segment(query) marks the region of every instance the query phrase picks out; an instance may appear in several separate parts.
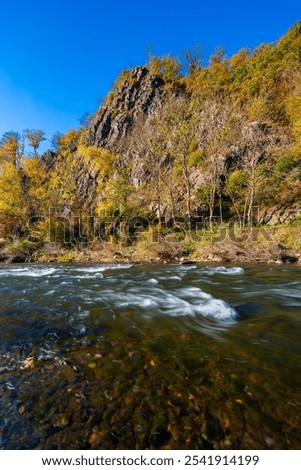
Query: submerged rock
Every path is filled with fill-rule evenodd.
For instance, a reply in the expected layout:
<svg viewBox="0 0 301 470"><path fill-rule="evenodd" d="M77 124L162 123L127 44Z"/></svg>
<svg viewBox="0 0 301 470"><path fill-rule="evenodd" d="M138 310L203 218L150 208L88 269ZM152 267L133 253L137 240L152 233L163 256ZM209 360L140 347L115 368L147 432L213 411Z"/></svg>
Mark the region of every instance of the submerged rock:
<svg viewBox="0 0 301 470"><path fill-rule="evenodd" d="M237 318L240 320L248 319L250 317L258 313L261 309L263 305L261 304L255 304L243 303L245 304L241 304L234 306L234 308L237 314Z"/></svg>
<svg viewBox="0 0 301 470"><path fill-rule="evenodd" d="M33 368L36 361L36 358L32 356L29 356L29 357L25 359L23 363L23 367L24 369L28 369Z"/></svg>

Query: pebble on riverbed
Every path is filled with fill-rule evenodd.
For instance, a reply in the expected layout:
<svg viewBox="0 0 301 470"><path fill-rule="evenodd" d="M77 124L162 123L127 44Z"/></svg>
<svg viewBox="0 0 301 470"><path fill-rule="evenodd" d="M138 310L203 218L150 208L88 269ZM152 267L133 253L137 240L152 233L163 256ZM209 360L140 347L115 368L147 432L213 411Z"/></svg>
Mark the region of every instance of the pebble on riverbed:
<svg viewBox="0 0 301 470"><path fill-rule="evenodd" d="M26 369L33 368L36 361L36 358L32 356L30 356L24 360L23 365L23 369Z"/></svg>

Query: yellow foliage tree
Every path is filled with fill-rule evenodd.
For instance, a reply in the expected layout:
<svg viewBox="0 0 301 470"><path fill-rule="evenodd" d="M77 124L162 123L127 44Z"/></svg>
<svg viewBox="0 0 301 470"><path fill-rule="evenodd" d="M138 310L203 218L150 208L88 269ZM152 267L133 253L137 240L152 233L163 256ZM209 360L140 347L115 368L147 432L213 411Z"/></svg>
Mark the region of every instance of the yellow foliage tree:
<svg viewBox="0 0 301 470"><path fill-rule="evenodd" d="M24 193L22 185L22 180L20 172L12 162L4 162L1 167L0 178L0 228L2 235L6 235L14 233L20 233L25 223L26 223L27 215L26 205L24 199Z"/></svg>
<svg viewBox="0 0 301 470"><path fill-rule="evenodd" d="M85 163L89 165L91 169L98 172L100 178L108 178L114 170L114 164L116 161L116 156L111 152L105 149L92 146L79 145L78 149L78 153L83 159Z"/></svg>
<svg viewBox="0 0 301 470"><path fill-rule="evenodd" d="M33 216L37 216L47 214L49 208L52 203L51 200L51 192L49 186L49 177L47 173L45 164L37 157L29 159L24 159L23 164L23 169L26 180L26 204L27 204L29 213Z"/></svg>
<svg viewBox="0 0 301 470"><path fill-rule="evenodd" d="M15 167L19 167L23 152L23 145L21 137L18 132L10 131L4 134L0 142L0 166L4 162L8 162L12 163Z"/></svg>

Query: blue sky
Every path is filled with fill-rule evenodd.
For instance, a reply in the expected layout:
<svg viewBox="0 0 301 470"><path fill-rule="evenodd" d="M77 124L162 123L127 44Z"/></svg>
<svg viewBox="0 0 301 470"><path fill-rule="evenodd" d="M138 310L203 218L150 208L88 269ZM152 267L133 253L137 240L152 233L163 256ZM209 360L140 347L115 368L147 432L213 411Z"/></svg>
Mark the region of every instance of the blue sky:
<svg viewBox="0 0 301 470"><path fill-rule="evenodd" d="M181 57L184 51L199 44L206 59L218 46L224 46L229 56L244 46L253 48L263 42L272 42L284 34L290 26L301 19L301 8L297 0L276 1L254 0L250 2L237 1L167 0L135 0L131 1L107 0L0 0L0 134L11 129L21 132L25 128L40 128L45 130L49 140L56 131L64 132L79 125L79 119L86 111L93 112L98 106L99 101L106 95L121 69L146 63L150 51L156 55L170 54Z"/></svg>

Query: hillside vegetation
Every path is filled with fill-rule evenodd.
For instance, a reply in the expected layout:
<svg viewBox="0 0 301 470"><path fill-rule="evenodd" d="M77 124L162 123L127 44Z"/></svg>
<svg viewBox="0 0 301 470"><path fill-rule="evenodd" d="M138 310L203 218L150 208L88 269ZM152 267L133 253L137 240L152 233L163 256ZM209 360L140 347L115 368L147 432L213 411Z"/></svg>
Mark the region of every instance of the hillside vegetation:
<svg viewBox="0 0 301 470"><path fill-rule="evenodd" d="M184 64L174 57L151 57L147 65L122 71L105 101L80 129L71 129L67 134L56 136L55 149L41 156L37 152L45 134L39 130L26 130L23 136L11 131L4 134L0 146L0 233L3 248L2 259L6 259L5 253L24 253L28 259L51 259L64 261L94 259L170 259L193 258L232 261L248 251L253 253L250 259L259 260L266 249L269 259L286 261L299 256L300 243L301 157L301 25L300 21L274 44L263 44L253 51L243 49L229 59L220 48L214 52L206 67L195 53L187 51ZM25 139L31 151L25 153Z"/></svg>

